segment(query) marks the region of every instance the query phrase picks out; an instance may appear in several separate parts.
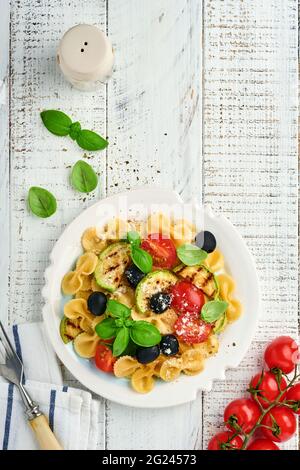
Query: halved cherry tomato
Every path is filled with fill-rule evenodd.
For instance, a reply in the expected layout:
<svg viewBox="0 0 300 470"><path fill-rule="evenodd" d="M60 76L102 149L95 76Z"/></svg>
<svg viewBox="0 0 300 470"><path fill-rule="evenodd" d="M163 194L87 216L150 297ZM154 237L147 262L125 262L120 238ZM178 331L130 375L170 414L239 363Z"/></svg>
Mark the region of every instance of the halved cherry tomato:
<svg viewBox="0 0 300 470"><path fill-rule="evenodd" d="M171 306L173 307L175 311L182 313L191 313L199 314L205 302L205 298L203 292L191 283L190 281L183 280L178 282L172 287L170 292L172 296Z"/></svg>
<svg viewBox="0 0 300 470"><path fill-rule="evenodd" d="M268 429L264 427L261 428L261 431L264 436L269 439L276 442L283 442L288 440L295 434L296 430L296 419L294 414L292 410L284 406L278 406L274 407L266 414L262 420L262 425L267 426L273 429Z"/></svg>
<svg viewBox="0 0 300 470"><path fill-rule="evenodd" d="M234 425L240 428L247 433L251 431L251 430L257 422L261 414L260 408L253 400L249 399L236 399L228 404L224 412L224 421L227 427L233 431L237 431Z"/></svg>
<svg viewBox="0 0 300 470"><path fill-rule="evenodd" d="M280 449L275 443L268 439L262 439L256 439L248 446L246 450L252 450L256 451L263 450L261 451L270 450L280 450Z"/></svg>
<svg viewBox="0 0 300 470"><path fill-rule="evenodd" d="M249 387L257 390L256 396L259 401L264 408L268 408L269 404L276 399L281 391L285 389L287 385L286 381L282 376L280 383L280 389L279 389L275 375L272 372L268 371L267 372L259 373L254 376L251 380ZM281 398L281 402L284 398L284 394ZM252 399L255 396L251 393Z"/></svg>
<svg viewBox="0 0 300 470"><path fill-rule="evenodd" d="M235 436L233 432L227 431L223 431L225 432L220 432L215 435L209 442L207 450L224 450L241 449L243 442L242 438L239 436Z"/></svg>
<svg viewBox="0 0 300 470"><path fill-rule="evenodd" d="M264 357L267 365L270 369L275 368L279 368L283 373L287 374L291 372L295 369L295 365L299 362L299 349L297 343L291 337L287 336L280 336L274 340L267 346Z"/></svg>
<svg viewBox="0 0 300 470"><path fill-rule="evenodd" d="M196 317L195 314L185 313L178 317L174 325L174 329L179 339L186 343L191 344L204 342L208 337L211 331L212 327L211 325Z"/></svg>
<svg viewBox="0 0 300 470"><path fill-rule="evenodd" d="M294 406L293 410L296 414L300 415L300 383L297 383L297 384L291 387L288 391L285 398L287 400L292 402L288 403Z"/></svg>
<svg viewBox="0 0 300 470"><path fill-rule="evenodd" d="M172 239L166 238L161 234L157 233L155 234L149 234L147 238L141 243L141 248L148 252L152 256L153 260L153 266L157 268L165 268L169 269L175 266L177 259L176 249Z"/></svg>
<svg viewBox="0 0 300 470"><path fill-rule="evenodd" d="M113 372L113 366L117 359L117 358L113 356L111 349L107 346L103 344L100 343L97 347L95 355L95 364L97 368L105 372Z"/></svg>

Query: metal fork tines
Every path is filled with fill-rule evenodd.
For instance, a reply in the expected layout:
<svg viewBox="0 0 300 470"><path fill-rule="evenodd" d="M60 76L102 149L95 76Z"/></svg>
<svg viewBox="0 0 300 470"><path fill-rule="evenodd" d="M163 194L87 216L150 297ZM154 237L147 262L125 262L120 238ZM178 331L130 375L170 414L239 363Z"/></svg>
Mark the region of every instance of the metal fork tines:
<svg viewBox="0 0 300 470"><path fill-rule="evenodd" d="M33 419L36 417L41 415L39 408L33 401L26 390L23 384L24 371L23 364L12 345L8 336L1 321L0 322L0 373L5 379L17 386L19 390L25 407L25 411L29 419Z"/></svg>

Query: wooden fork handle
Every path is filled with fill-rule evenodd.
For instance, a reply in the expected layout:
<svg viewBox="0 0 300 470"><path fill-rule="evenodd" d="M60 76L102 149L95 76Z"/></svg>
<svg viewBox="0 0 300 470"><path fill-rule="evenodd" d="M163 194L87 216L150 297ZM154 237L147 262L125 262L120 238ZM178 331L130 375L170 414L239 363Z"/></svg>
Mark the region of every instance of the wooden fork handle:
<svg viewBox="0 0 300 470"><path fill-rule="evenodd" d="M29 421L31 427L35 435L41 449L42 450L63 450L63 449L50 428L47 418L42 414Z"/></svg>

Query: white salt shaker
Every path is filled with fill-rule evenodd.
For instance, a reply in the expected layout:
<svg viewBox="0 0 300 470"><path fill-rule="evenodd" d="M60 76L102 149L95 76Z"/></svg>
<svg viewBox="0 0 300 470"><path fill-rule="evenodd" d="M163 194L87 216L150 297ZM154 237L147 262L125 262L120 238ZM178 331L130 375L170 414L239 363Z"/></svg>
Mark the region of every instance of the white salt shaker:
<svg viewBox="0 0 300 470"><path fill-rule="evenodd" d="M114 55L111 43L106 35L96 26L84 24L79 24L69 29L62 38L59 44L57 55L57 60L61 70L67 80L75 87L80 90L89 91L95 90L109 79L111 75L114 62Z"/></svg>

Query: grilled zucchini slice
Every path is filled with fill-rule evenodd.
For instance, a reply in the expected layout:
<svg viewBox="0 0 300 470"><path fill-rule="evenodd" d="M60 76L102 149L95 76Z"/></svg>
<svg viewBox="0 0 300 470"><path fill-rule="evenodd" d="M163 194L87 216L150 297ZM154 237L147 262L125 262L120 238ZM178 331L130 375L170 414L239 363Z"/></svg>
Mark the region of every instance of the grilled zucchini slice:
<svg viewBox="0 0 300 470"><path fill-rule="evenodd" d="M66 344L75 339L79 334L83 332L83 331L77 323L76 321L73 321L64 316L61 321L60 326L60 334L63 341Z"/></svg>
<svg viewBox="0 0 300 470"><path fill-rule="evenodd" d="M110 292L114 292L119 286L122 280L123 275L126 268L130 262L130 245L125 242L117 242L109 246L100 254L98 263L94 274L97 283L100 287L105 289Z"/></svg>
<svg viewBox="0 0 300 470"><path fill-rule="evenodd" d="M150 310L149 302L151 297L155 294L161 292L167 292L178 280L177 276L173 272L166 270L157 270L146 275L144 279L141 280L137 286L136 291L136 305L138 309L141 313L145 313Z"/></svg>
<svg viewBox="0 0 300 470"><path fill-rule="evenodd" d="M219 293L219 289L218 284L216 278L212 272L204 265L192 266L187 266L183 265L176 270L177 275L190 281L198 288L202 290L208 297L213 298L217 297Z"/></svg>

